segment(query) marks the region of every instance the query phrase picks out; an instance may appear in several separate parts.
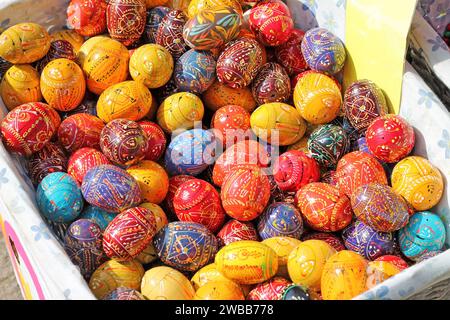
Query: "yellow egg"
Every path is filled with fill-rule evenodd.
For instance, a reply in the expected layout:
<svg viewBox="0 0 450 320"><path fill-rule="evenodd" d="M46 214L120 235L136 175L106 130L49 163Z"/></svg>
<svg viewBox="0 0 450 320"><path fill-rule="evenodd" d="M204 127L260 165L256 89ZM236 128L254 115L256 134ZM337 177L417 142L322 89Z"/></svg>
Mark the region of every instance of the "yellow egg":
<svg viewBox="0 0 450 320"><path fill-rule="evenodd" d="M320 289L322 272L327 260L336 253L336 250L326 242L321 240L307 240L298 245L289 255L287 264L289 276L294 283L307 287L313 290Z"/></svg>
<svg viewBox="0 0 450 320"><path fill-rule="evenodd" d="M256 102L253 97L251 90L247 86L239 89L234 89L225 85L221 83L216 79L215 82L203 93L202 98L207 108L213 111L216 111L220 108L229 105L238 105L244 108L246 111L251 112L257 107Z"/></svg>
<svg viewBox="0 0 450 320"><path fill-rule="evenodd" d="M157 122L165 132L170 133L178 129L190 129L194 127L194 122L202 120L204 113L204 107L201 99L192 93L180 92L172 95L165 99L158 109L157 114Z"/></svg>
<svg viewBox="0 0 450 320"><path fill-rule="evenodd" d="M59 111L69 111L75 109L82 101L84 97L86 89L85 79L81 68L74 62L64 58L56 59L48 63L43 70L41 76L40 85L43 97L51 107Z"/></svg>
<svg viewBox="0 0 450 320"><path fill-rule="evenodd" d="M276 253L278 257L278 271L276 275L285 278L289 278L287 267L288 258L290 254L296 247L302 243L300 240L294 238L286 237L274 237L266 239L261 242L273 249Z"/></svg>
<svg viewBox="0 0 450 320"><path fill-rule="evenodd" d="M215 258L215 263L218 271L224 275L227 278L239 284L255 284L263 282L274 276L278 270L278 259L276 253L269 247L257 241L244 240L231 243L220 249Z"/></svg>
<svg viewBox="0 0 450 320"><path fill-rule="evenodd" d="M96 36L90 38L83 43L77 52L77 59L80 66L83 66L85 60L87 56L94 46L95 45L101 41L105 39L110 39L106 36Z"/></svg>
<svg viewBox="0 0 450 320"><path fill-rule="evenodd" d="M367 290L366 287L367 276L366 272L368 263L363 257L352 251L344 250L337 253L328 259L323 270L321 281L321 293L324 300L350 300Z"/></svg>
<svg viewBox="0 0 450 320"><path fill-rule="evenodd" d="M146 202L148 203L143 203L139 205L139 207L143 207L150 210L154 215L155 216L156 224L156 230L157 232L166 225L168 224L168 220L166 215L162 208L158 205L153 203Z"/></svg>
<svg viewBox="0 0 450 320"><path fill-rule="evenodd" d="M323 124L328 123L335 119L338 116L342 102L342 95L340 89L333 79L323 74L314 72L305 75L298 80L294 90L294 103L301 116L307 121L313 124Z"/></svg>
<svg viewBox="0 0 450 320"><path fill-rule="evenodd" d="M167 0L145 0L146 8L148 9L153 8L158 6L162 6L166 4L169 1Z"/></svg>
<svg viewBox="0 0 450 320"><path fill-rule="evenodd" d="M100 96L97 103L97 114L100 119L107 123L113 120L123 118L134 121L140 120L146 116L150 109L153 100L151 92L141 82L133 81L124 81L111 86L104 91Z"/></svg>
<svg viewBox="0 0 450 320"><path fill-rule="evenodd" d="M245 300L243 292L239 285L235 283L230 281L226 282L220 281L213 281L207 283L196 291L194 298L194 300Z"/></svg>
<svg viewBox="0 0 450 320"><path fill-rule="evenodd" d="M297 142L302 138L306 131L306 123L295 108L287 104L275 102L261 105L251 115L250 121L252 129L259 138L272 144L275 145L287 146Z"/></svg>
<svg viewBox="0 0 450 320"><path fill-rule="evenodd" d="M367 279L366 286L368 290L383 282L393 276L397 274L401 271L398 267L391 263L387 261L372 261L368 263L367 274Z"/></svg>
<svg viewBox="0 0 450 320"><path fill-rule="evenodd" d="M39 73L31 65L25 64L23 65L14 65L9 68L4 75L0 85L0 95L6 107L11 110L22 104L30 102L40 102L42 98L40 87Z"/></svg>
<svg viewBox="0 0 450 320"><path fill-rule="evenodd" d="M438 204L443 195L444 185L443 177L438 168L433 165L430 161L422 157L416 156L411 156L402 160L394 166L391 179L393 191L400 195L417 211L424 211L433 207Z"/></svg>
<svg viewBox="0 0 450 320"><path fill-rule="evenodd" d="M241 14L243 14L241 4L239 0L191 0L188 6L187 12L188 14L188 18L192 18L196 15L197 15L199 11L207 9L214 9L219 6L229 6L235 9Z"/></svg>
<svg viewBox="0 0 450 320"><path fill-rule="evenodd" d="M74 30L61 30L51 34L51 37L52 41L60 40L64 40L69 42L73 47L75 55L76 54L77 54L84 42L84 37L79 34Z"/></svg>
<svg viewBox="0 0 450 320"><path fill-rule="evenodd" d="M165 198L167 194L169 186L169 178L164 168L155 162L149 160L145 160L140 162L136 165L134 165L127 169L127 172L137 181L140 188L142 201L149 202L157 204L161 203Z"/></svg>
<svg viewBox="0 0 450 320"><path fill-rule="evenodd" d="M136 260L142 264L148 264L158 259L158 256L155 248L152 242L136 257ZM142 207L144 206L140 205L138 206Z"/></svg>
<svg viewBox="0 0 450 320"><path fill-rule="evenodd" d="M0 57L14 64L29 64L37 61L46 55L50 47L51 38L46 30L39 24L29 22L27 23L22 23L14 25L3 32L0 36Z"/></svg>
<svg viewBox="0 0 450 320"><path fill-rule="evenodd" d="M87 86L90 91L98 95L111 86L126 80L128 75L128 71L129 53L126 47L118 41L106 37L95 41L84 59L82 57L82 68L85 73L87 81ZM79 53L80 58L83 54L83 45Z"/></svg>
<svg viewBox="0 0 450 320"><path fill-rule="evenodd" d="M213 282L220 282L218 281L227 282L231 282L235 283L233 281L227 278L218 271L216 266L214 262L210 264L205 266L196 272L192 278L191 277L191 281L193 285L195 290L197 290L201 287L208 283Z"/></svg>
<svg viewBox="0 0 450 320"><path fill-rule="evenodd" d="M195 291L192 285L186 277L180 272L172 268L164 266L161 266L152 268L145 272L141 285L141 292L148 300L190 300L195 296Z"/></svg>
<svg viewBox="0 0 450 320"><path fill-rule="evenodd" d="M89 287L97 299L101 299L106 295L119 287L125 287L137 290L140 288L142 278L144 275L144 270L141 264L137 260L119 262L115 260L109 260L101 265L92 275L89 282Z"/></svg>
<svg viewBox="0 0 450 320"><path fill-rule="evenodd" d="M173 59L169 51L165 48L157 44L147 44L138 48L131 57L129 66L130 74L133 79L144 83L149 89L158 88L166 84L170 79L173 73L174 63Z"/></svg>

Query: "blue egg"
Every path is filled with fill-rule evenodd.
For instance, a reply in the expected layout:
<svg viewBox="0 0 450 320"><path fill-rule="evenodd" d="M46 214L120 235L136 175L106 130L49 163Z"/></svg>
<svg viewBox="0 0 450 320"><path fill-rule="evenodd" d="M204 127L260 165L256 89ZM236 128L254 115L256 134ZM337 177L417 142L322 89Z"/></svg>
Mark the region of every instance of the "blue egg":
<svg viewBox="0 0 450 320"><path fill-rule="evenodd" d="M54 172L45 177L38 186L36 196L37 204L42 214L51 221L58 223L69 223L75 220L80 214L83 208L84 201L79 187L76 181L71 176L66 173L60 172Z"/></svg>
<svg viewBox="0 0 450 320"><path fill-rule="evenodd" d="M93 206L89 205L82 213L80 217L80 219L88 219L94 222L100 227L102 231L104 231L108 225L114 218L117 214L108 212L98 207Z"/></svg>
<svg viewBox="0 0 450 320"><path fill-rule="evenodd" d="M185 91L200 94L207 90L211 86L215 79L216 61L210 52L206 51L198 51L191 49L183 54L178 60L175 65L174 74L174 79L177 86L180 91Z"/></svg>
<svg viewBox="0 0 450 320"><path fill-rule="evenodd" d="M170 143L165 154L165 167L170 175L190 175L195 176L203 172L209 165L214 164L216 152L218 145L214 135L209 131L201 129L193 129L184 132L175 137Z"/></svg>
<svg viewBox="0 0 450 320"><path fill-rule="evenodd" d="M272 204L266 208L265 212L261 216L257 226L259 235L263 240L274 237L288 237L300 239L303 233L303 221L300 212L293 205L286 203L278 202Z"/></svg>
<svg viewBox="0 0 450 320"><path fill-rule="evenodd" d="M412 260L417 260L424 254L428 252L441 250L444 245L446 238L445 226L440 217L432 212L425 211L423 212L418 212L412 215L407 225L403 228L399 230L399 237L400 249L405 256Z"/></svg>

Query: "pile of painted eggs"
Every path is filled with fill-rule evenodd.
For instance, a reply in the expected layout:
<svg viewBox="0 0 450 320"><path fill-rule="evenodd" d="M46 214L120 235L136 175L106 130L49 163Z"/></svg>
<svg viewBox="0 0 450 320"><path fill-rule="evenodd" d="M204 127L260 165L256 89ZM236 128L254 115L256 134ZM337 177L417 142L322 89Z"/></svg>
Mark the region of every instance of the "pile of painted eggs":
<svg viewBox="0 0 450 320"><path fill-rule="evenodd" d="M403 117L390 114L382 90L370 80L356 81L343 92L338 78L347 58L342 40L323 28L296 30L289 8L280 0L260 0L245 12L239 0L192 0L188 7L165 7L166 0L71 0L67 10L68 29L51 34L35 22L16 24L0 35L1 97L9 112L1 121L1 135L5 149L26 159L28 174L36 189L36 204L45 220L65 227L64 248L98 299L117 300L168 299L278 300L351 299L418 262L442 252L446 234L444 224L433 209L443 195L443 177L437 168L425 158L411 155L415 142L414 129Z"/></svg>

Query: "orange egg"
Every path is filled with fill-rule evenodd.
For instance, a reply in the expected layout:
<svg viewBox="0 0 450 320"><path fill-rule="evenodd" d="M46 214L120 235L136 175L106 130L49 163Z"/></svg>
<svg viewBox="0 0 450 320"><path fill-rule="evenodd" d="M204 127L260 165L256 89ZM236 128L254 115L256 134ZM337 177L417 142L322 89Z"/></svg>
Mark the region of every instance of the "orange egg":
<svg viewBox="0 0 450 320"><path fill-rule="evenodd" d="M254 99L250 88L246 87L238 89L234 89L227 86L223 84L216 80L203 94L202 99L205 104L207 108L213 111L217 111L218 109L227 105L238 105L244 108L246 111L251 112L257 107L256 102Z"/></svg>

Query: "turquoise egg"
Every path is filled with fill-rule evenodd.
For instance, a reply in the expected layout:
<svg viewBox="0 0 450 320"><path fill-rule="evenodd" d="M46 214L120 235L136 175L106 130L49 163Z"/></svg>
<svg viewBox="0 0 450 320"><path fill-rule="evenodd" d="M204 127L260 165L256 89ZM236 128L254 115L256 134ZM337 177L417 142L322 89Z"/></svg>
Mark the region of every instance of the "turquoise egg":
<svg viewBox="0 0 450 320"><path fill-rule="evenodd" d="M104 231L108 225L114 218L117 214L108 212L98 207L93 206L89 205L82 213L80 217L80 219L88 219L94 222L100 227L102 231Z"/></svg>

